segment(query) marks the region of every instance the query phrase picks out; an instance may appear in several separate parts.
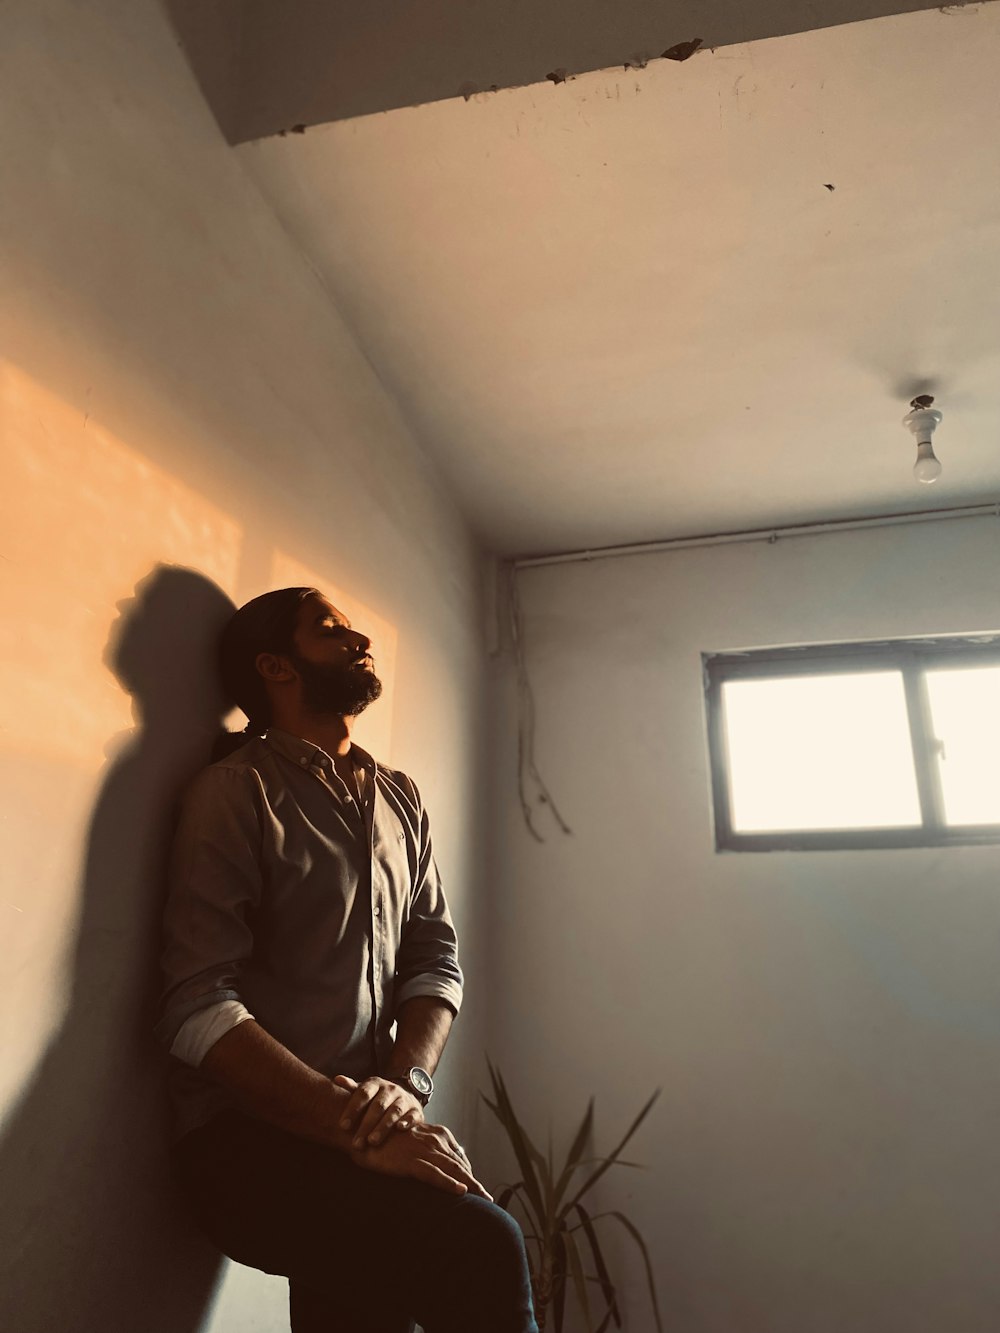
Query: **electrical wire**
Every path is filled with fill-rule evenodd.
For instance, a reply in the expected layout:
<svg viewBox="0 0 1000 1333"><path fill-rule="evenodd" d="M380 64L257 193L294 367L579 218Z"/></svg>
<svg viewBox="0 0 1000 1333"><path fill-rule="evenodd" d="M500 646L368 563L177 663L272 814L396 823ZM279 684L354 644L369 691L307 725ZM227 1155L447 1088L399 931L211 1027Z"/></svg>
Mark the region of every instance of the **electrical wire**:
<svg viewBox="0 0 1000 1333"><path fill-rule="evenodd" d="M543 806L550 811L558 826L565 835L572 835L572 830L562 816L554 799L537 766L535 755L535 733L536 711L534 694L528 673L524 649L524 634L523 615L517 583L517 570L512 562L505 566L507 601L511 639L516 670L518 702L517 756L519 801L526 826L538 843L546 840L535 824L535 806Z"/></svg>

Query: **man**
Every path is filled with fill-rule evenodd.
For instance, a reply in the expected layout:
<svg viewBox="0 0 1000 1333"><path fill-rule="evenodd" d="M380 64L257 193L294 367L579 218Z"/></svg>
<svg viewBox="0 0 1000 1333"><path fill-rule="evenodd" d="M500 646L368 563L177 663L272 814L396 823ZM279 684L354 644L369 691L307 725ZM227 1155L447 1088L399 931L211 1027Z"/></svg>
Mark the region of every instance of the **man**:
<svg viewBox="0 0 1000 1333"><path fill-rule="evenodd" d="M381 766L350 740L352 720L381 693L366 639L316 589L298 588L264 594L237 611L223 635L221 662L225 689L249 716L246 744L199 775L186 796L175 842L165 923L165 993L159 1033L170 1050L178 1177L208 1235L234 1260L289 1277L293 1333L405 1333L416 1319L428 1333L535 1333L523 1240L515 1222L493 1203L449 1129L428 1122L423 1111L463 992L454 931L432 856L427 815L409 777Z"/></svg>

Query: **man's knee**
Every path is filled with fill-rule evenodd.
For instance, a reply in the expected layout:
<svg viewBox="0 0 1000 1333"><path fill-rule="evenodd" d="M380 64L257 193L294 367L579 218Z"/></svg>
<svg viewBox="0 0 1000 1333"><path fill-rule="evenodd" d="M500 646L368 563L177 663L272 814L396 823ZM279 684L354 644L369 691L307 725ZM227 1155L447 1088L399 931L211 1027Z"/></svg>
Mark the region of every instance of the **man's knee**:
<svg viewBox="0 0 1000 1333"><path fill-rule="evenodd" d="M522 1297L528 1288L528 1265L524 1237L520 1227L513 1217L495 1204L475 1196L467 1196L462 1208L456 1211L462 1216L456 1242L466 1265L466 1272L473 1275L480 1291L491 1288L498 1298Z"/></svg>
<svg viewBox="0 0 1000 1333"><path fill-rule="evenodd" d="M464 1234L478 1243L499 1253L515 1251L523 1252L524 1246L523 1234L516 1220L509 1213L492 1202L474 1195L467 1195L458 1211L462 1216L461 1229Z"/></svg>

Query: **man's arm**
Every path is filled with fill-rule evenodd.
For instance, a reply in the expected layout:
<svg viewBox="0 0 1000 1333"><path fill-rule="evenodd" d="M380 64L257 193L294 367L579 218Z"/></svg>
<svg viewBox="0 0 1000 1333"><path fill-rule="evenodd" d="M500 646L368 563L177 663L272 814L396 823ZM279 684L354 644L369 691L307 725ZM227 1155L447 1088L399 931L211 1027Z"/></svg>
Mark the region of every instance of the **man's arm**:
<svg viewBox="0 0 1000 1333"><path fill-rule="evenodd" d="M438 1066L455 1018L455 1011L449 1003L435 996L416 996L401 1003L396 1015L397 1033L389 1063L388 1077L406 1074L411 1067L418 1066L433 1074Z"/></svg>
<svg viewBox="0 0 1000 1333"><path fill-rule="evenodd" d="M366 1144L359 1150L352 1149L350 1132L340 1128L338 1113L351 1094L303 1063L251 1019L227 1031L208 1051L200 1068L229 1090L250 1114L295 1134L347 1152L356 1165L382 1174L419 1180L436 1188L460 1195L470 1192L489 1199L490 1195L474 1176L466 1158L448 1130L442 1126L419 1124L408 1134L394 1134L378 1148Z"/></svg>
<svg viewBox="0 0 1000 1333"><path fill-rule="evenodd" d="M351 1134L340 1128L340 1119L350 1094L300 1060L255 1021L248 1020L230 1029L210 1047L199 1067L211 1079L225 1088L248 1113L293 1134L349 1152L351 1147Z"/></svg>
<svg viewBox="0 0 1000 1333"><path fill-rule="evenodd" d="M423 1109L415 1097L392 1080L401 1077L416 1065L433 1074L438 1065L456 1014L451 1005L435 996L416 996L401 1004L396 1014L397 1033L385 1078L370 1077L360 1083L338 1076L338 1087L352 1091L341 1122L345 1132L352 1131L352 1146L359 1149L366 1141L374 1146L381 1143L393 1129L405 1130L424 1119Z"/></svg>

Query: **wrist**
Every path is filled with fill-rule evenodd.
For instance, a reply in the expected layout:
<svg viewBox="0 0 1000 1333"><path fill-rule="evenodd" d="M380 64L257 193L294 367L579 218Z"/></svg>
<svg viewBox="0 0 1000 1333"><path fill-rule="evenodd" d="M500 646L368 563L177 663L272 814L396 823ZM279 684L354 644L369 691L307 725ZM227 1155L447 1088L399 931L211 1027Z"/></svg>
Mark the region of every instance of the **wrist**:
<svg viewBox="0 0 1000 1333"><path fill-rule="evenodd" d="M312 1110L313 1132L307 1132L304 1136L316 1139L343 1151L350 1151L353 1136L351 1131L342 1127L342 1119L346 1106L350 1099L350 1093L324 1076L324 1086L318 1086Z"/></svg>
<svg viewBox="0 0 1000 1333"><path fill-rule="evenodd" d="M410 1093L423 1107L427 1105L433 1092L434 1084L429 1072L421 1066L411 1065L404 1071L396 1073L387 1073L382 1076Z"/></svg>

